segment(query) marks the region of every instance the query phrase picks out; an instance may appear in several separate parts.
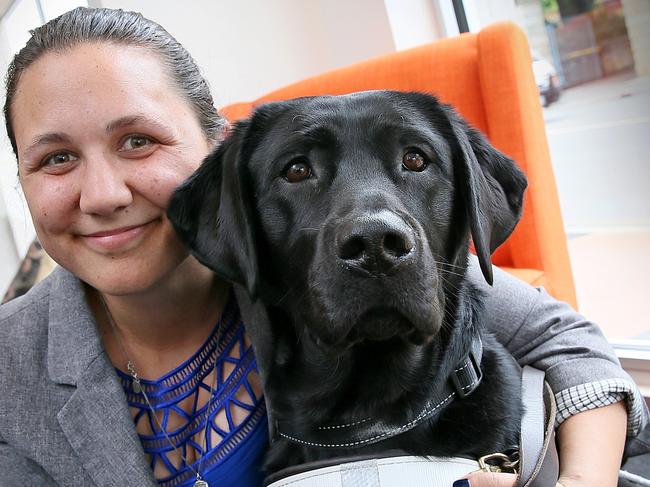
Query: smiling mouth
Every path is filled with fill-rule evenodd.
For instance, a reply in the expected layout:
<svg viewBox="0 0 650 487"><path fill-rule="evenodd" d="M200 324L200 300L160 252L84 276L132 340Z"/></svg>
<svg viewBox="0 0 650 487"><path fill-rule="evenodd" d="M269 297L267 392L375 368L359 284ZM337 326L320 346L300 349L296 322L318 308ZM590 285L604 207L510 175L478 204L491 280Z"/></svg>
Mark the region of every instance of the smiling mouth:
<svg viewBox="0 0 650 487"><path fill-rule="evenodd" d="M95 238L98 237L109 237L113 236L139 228L152 222L148 222L143 224L135 225L128 226L115 229L101 231L90 234L82 235L85 237Z"/></svg>
<svg viewBox="0 0 650 487"><path fill-rule="evenodd" d="M91 234L81 235L81 238L92 248L101 252L126 250L132 247L139 239L157 220L155 219L140 225L122 227L114 229L96 232Z"/></svg>

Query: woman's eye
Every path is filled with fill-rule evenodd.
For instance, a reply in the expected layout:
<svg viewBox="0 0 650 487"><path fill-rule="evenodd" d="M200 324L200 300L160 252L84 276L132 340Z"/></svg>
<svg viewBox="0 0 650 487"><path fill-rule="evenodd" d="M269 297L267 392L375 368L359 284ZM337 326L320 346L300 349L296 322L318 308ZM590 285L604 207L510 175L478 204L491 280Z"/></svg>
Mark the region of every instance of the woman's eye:
<svg viewBox="0 0 650 487"><path fill-rule="evenodd" d="M410 171L419 172L423 171L427 166L427 161L423 155L418 152L414 151L410 151L403 155L402 163L403 167Z"/></svg>
<svg viewBox="0 0 650 487"><path fill-rule="evenodd" d="M306 160L307 159L299 158L295 159L288 164L283 174L286 180L292 183L296 183L307 179L311 176L312 172L311 168Z"/></svg>
<svg viewBox="0 0 650 487"><path fill-rule="evenodd" d="M69 162L77 160L79 158L68 152L61 152L54 154L50 155L45 158L42 163L43 166L56 166L65 164Z"/></svg>
<svg viewBox="0 0 650 487"><path fill-rule="evenodd" d="M152 139L148 137L139 135L133 135L126 138L124 142L120 148L120 150L124 151L128 151L141 149L153 143Z"/></svg>

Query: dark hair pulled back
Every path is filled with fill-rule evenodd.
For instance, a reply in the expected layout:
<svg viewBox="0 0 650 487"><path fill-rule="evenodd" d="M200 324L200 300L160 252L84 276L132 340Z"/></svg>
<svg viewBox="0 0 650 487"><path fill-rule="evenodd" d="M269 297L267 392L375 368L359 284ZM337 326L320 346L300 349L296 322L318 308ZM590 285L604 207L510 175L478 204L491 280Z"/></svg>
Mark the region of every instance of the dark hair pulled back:
<svg viewBox="0 0 650 487"><path fill-rule="evenodd" d="M190 102L205 136L210 141L215 142L221 139L226 122L216 111L209 87L194 60L184 47L161 26L138 13L119 10L99 8L95 9L79 7L64 14L31 31L31 36L27 43L15 56L9 66L6 78L6 98L4 108L6 129L14 152L18 158L15 136L12 124L12 104L21 76L30 65L48 52L60 52L83 43L101 42L140 47L147 49L159 57L168 75L182 95Z"/></svg>

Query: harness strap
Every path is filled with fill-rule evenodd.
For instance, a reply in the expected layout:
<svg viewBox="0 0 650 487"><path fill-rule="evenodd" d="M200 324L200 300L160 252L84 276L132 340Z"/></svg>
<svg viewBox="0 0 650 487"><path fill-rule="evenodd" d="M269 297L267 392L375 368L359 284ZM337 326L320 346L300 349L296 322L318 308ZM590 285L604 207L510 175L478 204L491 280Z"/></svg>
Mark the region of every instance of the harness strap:
<svg viewBox="0 0 650 487"><path fill-rule="evenodd" d="M556 412L556 406L553 392L544 380L544 372L526 365L522 372L522 400L526 410L522 416L519 455L520 461L519 474L516 487L541 487L554 486L559 476L559 462L555 442L554 427Z"/></svg>
<svg viewBox="0 0 650 487"><path fill-rule="evenodd" d="M460 477L478 469L479 465L476 461L463 458L410 457L402 452L386 452L392 456L375 458L363 457L341 458L309 463L276 472L264 482L269 487L357 487L400 487L406 485L413 487L447 486ZM553 392L544 381L544 373L527 366L522 369L522 398L526 411L522 417L520 447L520 468L516 487L555 487L559 474L559 462L555 445L554 428L556 408Z"/></svg>
<svg viewBox="0 0 650 487"><path fill-rule="evenodd" d="M463 458L453 458L401 456L400 457L376 458L333 465L299 473L277 480L264 483L268 487L427 487L450 486L456 480L467 473L477 469L479 464L475 461Z"/></svg>

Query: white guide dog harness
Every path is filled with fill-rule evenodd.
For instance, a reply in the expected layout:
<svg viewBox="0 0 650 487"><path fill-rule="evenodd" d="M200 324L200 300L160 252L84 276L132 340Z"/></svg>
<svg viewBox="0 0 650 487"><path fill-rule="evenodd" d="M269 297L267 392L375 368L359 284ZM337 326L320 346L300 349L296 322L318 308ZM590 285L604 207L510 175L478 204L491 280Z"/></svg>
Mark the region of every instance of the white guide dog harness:
<svg viewBox="0 0 650 487"><path fill-rule="evenodd" d="M495 459L509 459L505 455L501 457L487 453L481 459L429 457L425 458L398 454L379 458L357 457L309 463L285 469L267 478L265 485L269 487L448 487L456 480L473 471L481 469L487 471L498 471L500 467L491 462ZM556 409L553 392L544 381L544 373L527 365L522 372L522 398L525 408L522 418L518 460L515 470L518 476L516 487L555 487L559 473L559 466L554 436L554 426ZM299 439L283 433L279 428L280 436L300 443L327 447L325 434L319 438ZM373 431L362 431L363 435L368 436ZM470 372L465 380L473 381ZM464 387L462 379L456 386ZM365 438L374 440L375 435Z"/></svg>

